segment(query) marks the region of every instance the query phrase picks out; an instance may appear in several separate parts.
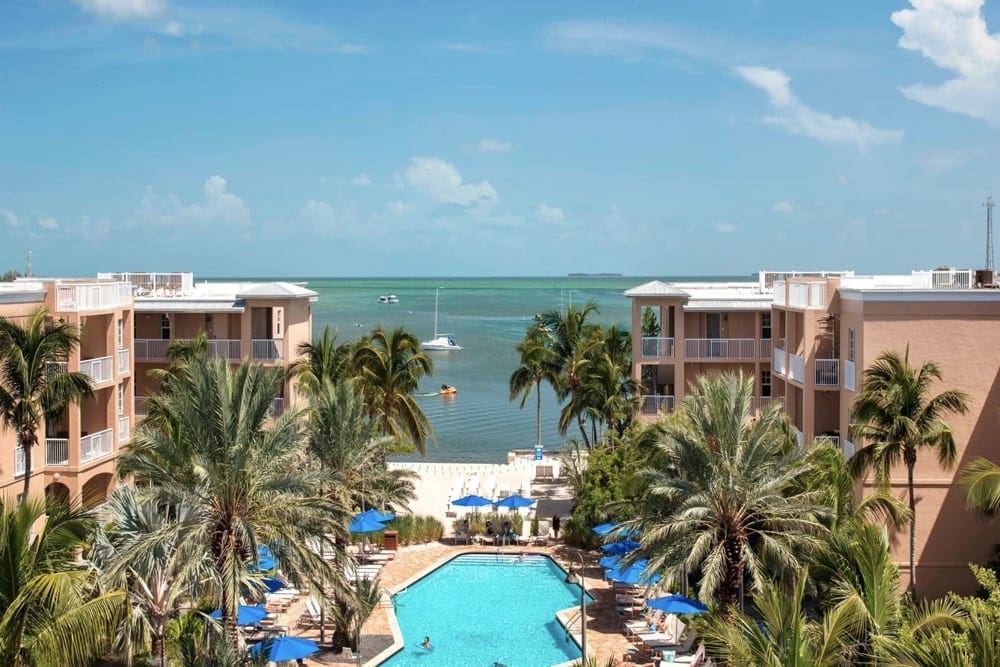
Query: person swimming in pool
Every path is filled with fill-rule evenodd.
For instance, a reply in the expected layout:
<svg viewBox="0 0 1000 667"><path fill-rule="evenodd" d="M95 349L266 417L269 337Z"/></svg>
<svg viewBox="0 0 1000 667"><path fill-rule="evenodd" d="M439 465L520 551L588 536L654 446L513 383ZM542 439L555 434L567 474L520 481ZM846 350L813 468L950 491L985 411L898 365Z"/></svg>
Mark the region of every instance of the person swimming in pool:
<svg viewBox="0 0 1000 667"><path fill-rule="evenodd" d="M423 642L419 645L423 648L428 649L432 648L430 641L429 636L425 636Z"/></svg>

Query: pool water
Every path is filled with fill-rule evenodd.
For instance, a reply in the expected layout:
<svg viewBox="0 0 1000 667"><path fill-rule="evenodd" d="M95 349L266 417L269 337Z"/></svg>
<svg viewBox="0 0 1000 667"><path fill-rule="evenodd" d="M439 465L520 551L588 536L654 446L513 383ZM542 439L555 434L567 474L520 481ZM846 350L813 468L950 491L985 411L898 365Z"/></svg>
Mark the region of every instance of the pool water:
<svg viewBox="0 0 1000 667"><path fill-rule="evenodd" d="M394 665L493 667L497 662L508 667L545 667L580 658L580 649L555 618L556 611L578 605L580 600L580 586L565 583L565 571L546 555L525 555L520 561L516 554L469 554L456 557L395 596L396 613L405 643L402 650L383 664ZM426 635L430 638L431 649L424 649L420 645Z"/></svg>

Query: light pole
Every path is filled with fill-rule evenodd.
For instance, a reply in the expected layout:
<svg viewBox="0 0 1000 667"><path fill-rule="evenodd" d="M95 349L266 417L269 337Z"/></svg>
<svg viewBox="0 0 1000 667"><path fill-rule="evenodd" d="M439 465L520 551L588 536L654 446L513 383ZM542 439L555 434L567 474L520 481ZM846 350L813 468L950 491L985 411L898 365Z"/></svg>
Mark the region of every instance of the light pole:
<svg viewBox="0 0 1000 667"><path fill-rule="evenodd" d="M567 578L567 582L573 584L578 584L580 587L580 601L581 635L582 664L586 664L587 654L586 597L584 569L585 565L581 552L573 552L575 556L579 559L580 568L577 574L571 571Z"/></svg>

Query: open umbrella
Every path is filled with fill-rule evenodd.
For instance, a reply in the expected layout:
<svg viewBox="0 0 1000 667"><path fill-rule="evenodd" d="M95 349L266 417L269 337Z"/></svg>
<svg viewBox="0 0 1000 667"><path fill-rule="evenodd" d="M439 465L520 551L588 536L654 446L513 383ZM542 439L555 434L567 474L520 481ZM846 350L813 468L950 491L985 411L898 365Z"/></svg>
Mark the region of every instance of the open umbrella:
<svg viewBox="0 0 1000 667"><path fill-rule="evenodd" d="M623 540L621 541L608 543L601 546L601 548L604 552L612 554L623 554L634 550L642 546L639 542L632 540Z"/></svg>
<svg viewBox="0 0 1000 667"><path fill-rule="evenodd" d="M612 569L616 567L621 556L616 554L602 557L599 561L600 567L607 569Z"/></svg>
<svg viewBox="0 0 1000 667"><path fill-rule="evenodd" d="M351 521L348 528L350 533L362 533L377 532L385 529L385 525L378 521L362 516Z"/></svg>
<svg viewBox="0 0 1000 667"><path fill-rule="evenodd" d="M495 503L497 507L519 508L526 507L533 505L536 501L532 499L524 497L515 493L514 495L508 496L500 500Z"/></svg>
<svg viewBox="0 0 1000 667"><path fill-rule="evenodd" d="M353 518L358 519L363 517L384 523L393 520L396 516L390 512L384 512L374 509L369 509L355 515Z"/></svg>
<svg viewBox="0 0 1000 667"><path fill-rule="evenodd" d="M669 613L678 614L694 614L708 612L708 607L699 601L679 594L673 594L671 595L649 599L646 603L649 607Z"/></svg>
<svg viewBox="0 0 1000 667"><path fill-rule="evenodd" d="M256 656L264 654L270 662L280 662L301 659L313 654L320 649L314 640L291 636L280 636L267 639L251 646L249 650L251 655Z"/></svg>
<svg viewBox="0 0 1000 667"><path fill-rule="evenodd" d="M265 545L257 545L257 561L249 565L247 569L251 571L269 571L275 569L278 563L277 559L273 555L273 553L269 547Z"/></svg>
<svg viewBox="0 0 1000 667"><path fill-rule="evenodd" d="M492 504L492 500L473 494L455 500L450 504L465 507L479 507Z"/></svg>
<svg viewBox="0 0 1000 667"><path fill-rule="evenodd" d="M237 625L242 626L256 623L264 619L268 613L263 606L256 606L238 605ZM222 619L222 609L217 609L208 614L211 618L218 619Z"/></svg>
<svg viewBox="0 0 1000 667"><path fill-rule="evenodd" d="M612 521L595 526L591 529L594 533L601 536L606 535L610 533L621 524L617 521Z"/></svg>
<svg viewBox="0 0 1000 667"><path fill-rule="evenodd" d="M640 559L630 566L624 567L620 565L606 572L606 577L610 580L625 584L633 585L655 583L661 579L660 574L645 575L644 571L647 565L647 559Z"/></svg>

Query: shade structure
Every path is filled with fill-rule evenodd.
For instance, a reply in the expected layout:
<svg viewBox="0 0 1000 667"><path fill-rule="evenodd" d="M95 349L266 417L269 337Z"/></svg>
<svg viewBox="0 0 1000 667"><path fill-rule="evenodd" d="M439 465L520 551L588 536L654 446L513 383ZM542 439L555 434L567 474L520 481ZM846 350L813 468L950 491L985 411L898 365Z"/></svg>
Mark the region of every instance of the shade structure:
<svg viewBox="0 0 1000 667"><path fill-rule="evenodd" d="M647 559L640 559L630 566L624 567L620 565L606 572L606 577L610 580L631 585L646 584L655 583L661 579L660 574L646 575L643 572L647 564Z"/></svg>
<svg viewBox="0 0 1000 667"><path fill-rule="evenodd" d="M283 581L275 577L264 577L262 580L262 584L268 592L274 592L284 588L287 584Z"/></svg>
<svg viewBox="0 0 1000 667"><path fill-rule="evenodd" d="M465 507L479 507L493 504L492 500L473 494L455 500L450 504Z"/></svg>
<svg viewBox="0 0 1000 667"><path fill-rule="evenodd" d="M257 545L257 561L249 565L247 569L251 571L260 572L273 570L277 567L278 562L270 548L266 545Z"/></svg>
<svg viewBox="0 0 1000 667"><path fill-rule="evenodd" d="M699 601L679 594L674 594L666 596L654 598L647 600L646 604L651 608L674 614L694 614L708 612L708 607Z"/></svg>
<svg viewBox="0 0 1000 667"><path fill-rule="evenodd" d="M623 554L634 550L642 546L639 542L632 540L623 540L621 541L608 543L601 546L601 549L607 553L612 554Z"/></svg>
<svg viewBox="0 0 1000 667"><path fill-rule="evenodd" d="M318 651L319 647L315 641L305 638L290 636L280 636L265 640L251 646L249 651L252 656L265 655L270 662L277 662L295 660L307 657Z"/></svg>
<svg viewBox="0 0 1000 667"><path fill-rule="evenodd" d="M268 613L264 606L253 606L241 605L238 608L237 623L239 626L257 623L265 618ZM221 609L216 609L208 615L216 619L221 619L223 614Z"/></svg>
<svg viewBox="0 0 1000 667"><path fill-rule="evenodd" d="M378 521L365 517L362 517L353 519L349 526L349 532L354 533L362 533L377 532L385 529L385 525Z"/></svg>
<svg viewBox="0 0 1000 667"><path fill-rule="evenodd" d="M612 569L616 567L621 556L616 554L602 557L599 561L600 567L607 569Z"/></svg>
<svg viewBox="0 0 1000 667"><path fill-rule="evenodd" d="M618 521L614 521L601 524L592 528L592 531L596 534L601 536L606 535L610 533L616 528L622 524Z"/></svg>
<svg viewBox="0 0 1000 667"><path fill-rule="evenodd" d="M516 494L514 495L508 496L500 500L495 503L497 507L519 508L526 507L533 505L536 501L532 499Z"/></svg>
<svg viewBox="0 0 1000 667"><path fill-rule="evenodd" d="M354 515L354 519L366 518L383 523L395 519L395 515L390 512L384 512L374 509L369 509Z"/></svg>

